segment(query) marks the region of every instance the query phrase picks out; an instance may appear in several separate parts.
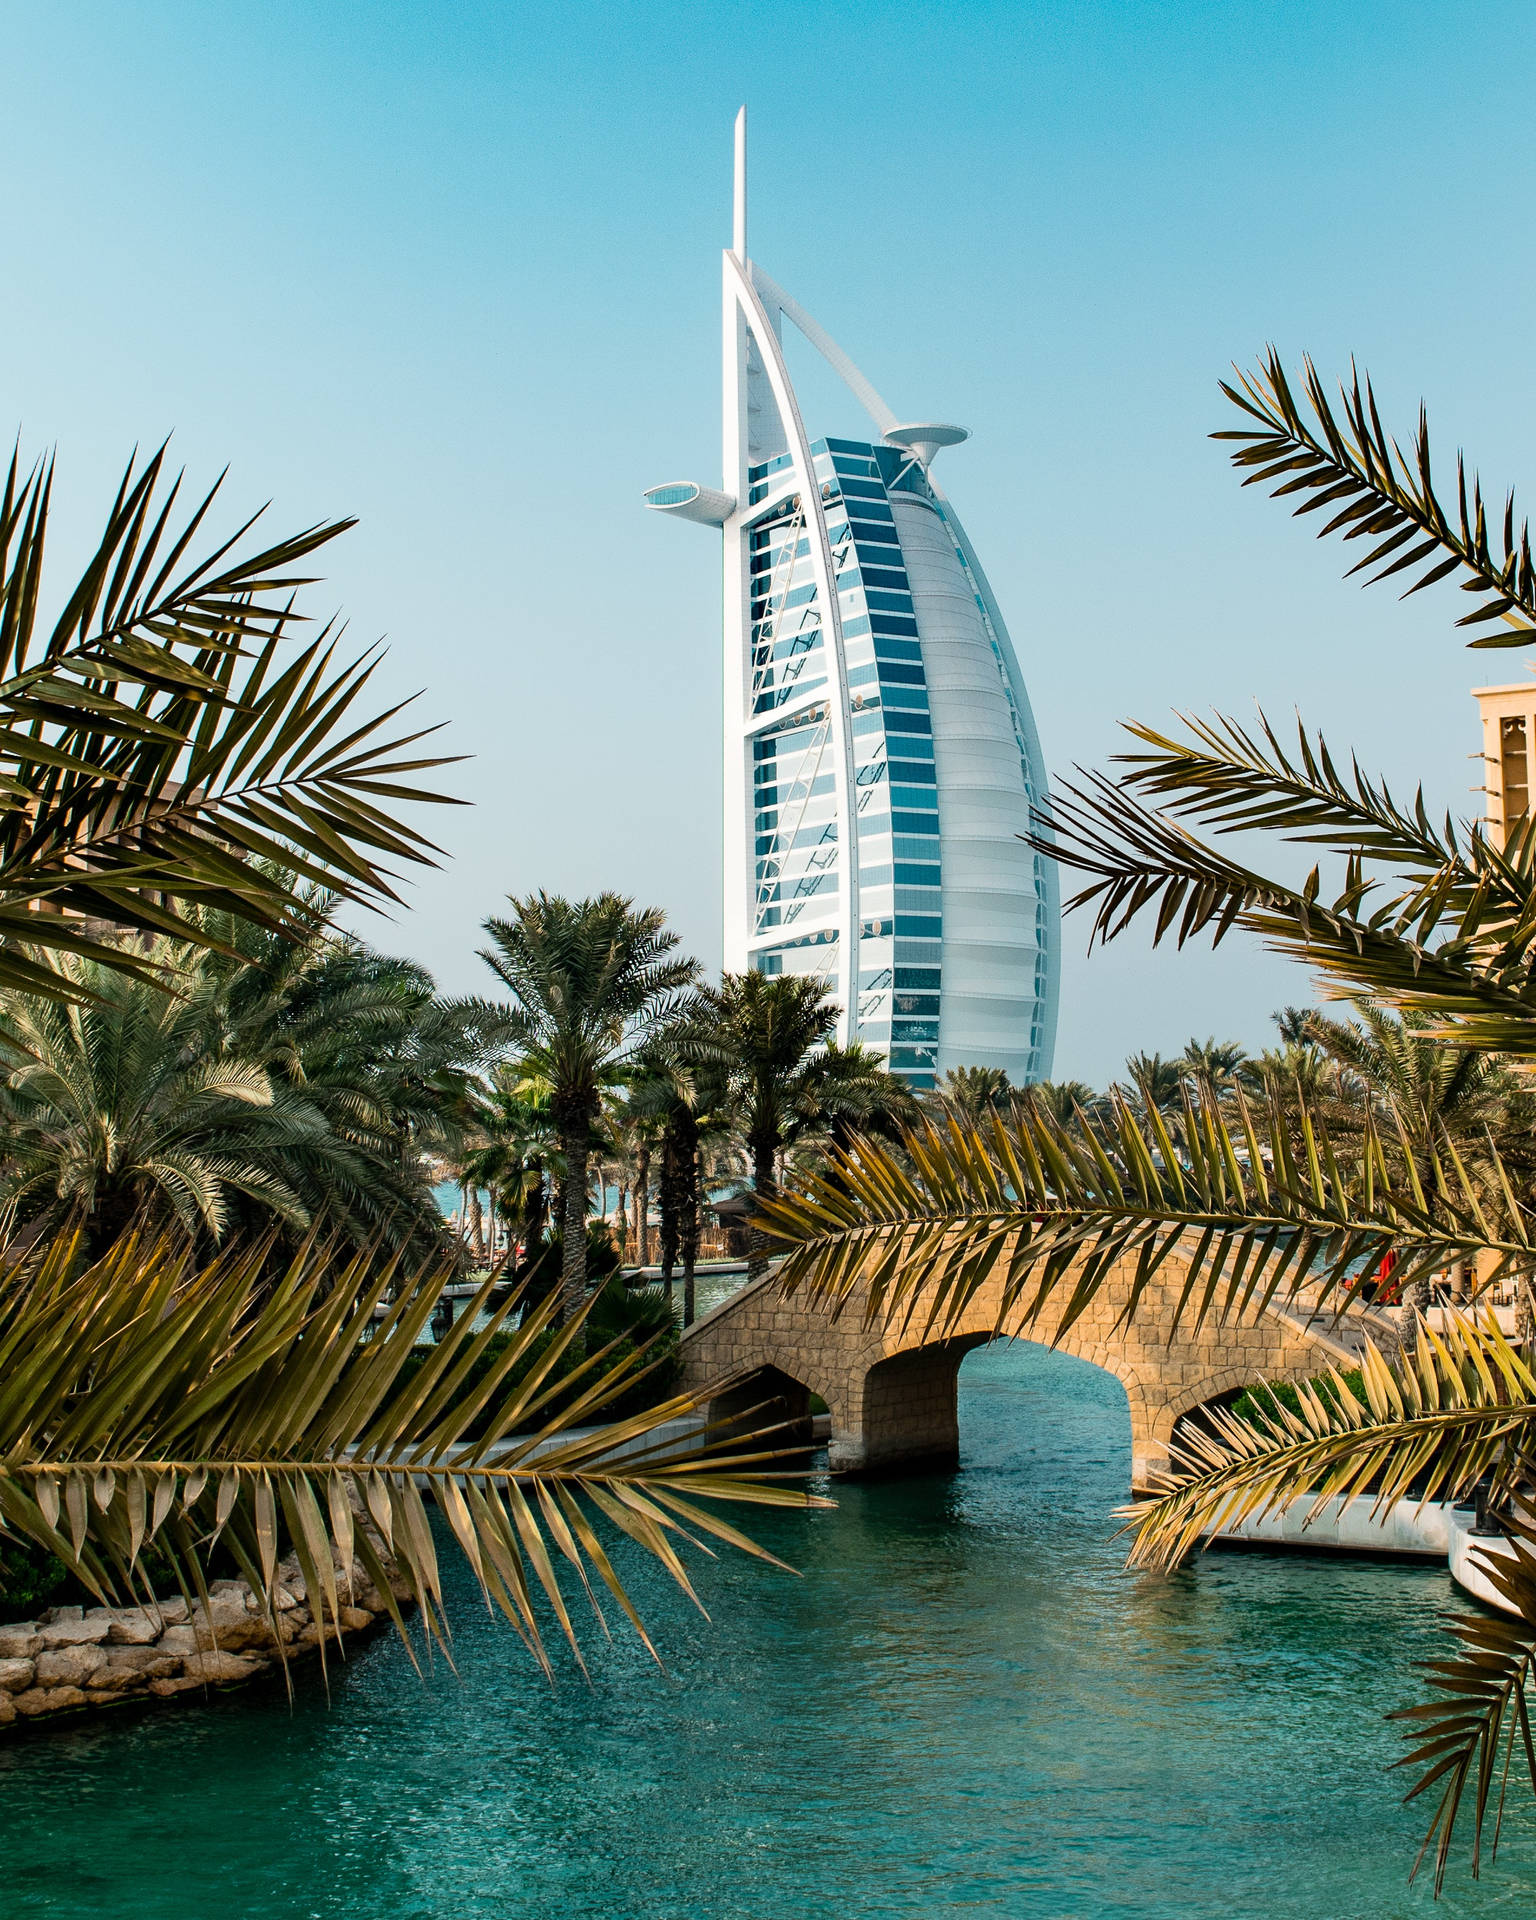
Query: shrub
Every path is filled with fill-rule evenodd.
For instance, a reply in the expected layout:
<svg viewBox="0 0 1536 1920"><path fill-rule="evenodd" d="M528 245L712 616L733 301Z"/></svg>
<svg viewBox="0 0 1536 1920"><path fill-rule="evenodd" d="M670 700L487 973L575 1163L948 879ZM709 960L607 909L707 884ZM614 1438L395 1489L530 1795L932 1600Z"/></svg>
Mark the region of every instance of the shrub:
<svg viewBox="0 0 1536 1920"><path fill-rule="evenodd" d="M1264 1414L1274 1418L1276 1404L1293 1414L1300 1414L1301 1402L1297 1387L1289 1382L1277 1382L1246 1389L1232 1402L1231 1411L1237 1418L1256 1425ZM1356 1400L1364 1406L1367 1402L1362 1369L1356 1368L1344 1371L1343 1379ZM1331 1376L1316 1376L1307 1383L1324 1401L1330 1403L1336 1401L1336 1388Z"/></svg>
<svg viewBox="0 0 1536 1920"><path fill-rule="evenodd" d="M607 1360L614 1364L645 1347L651 1369L594 1416L594 1423L623 1419L655 1406L675 1393L681 1370L677 1328L660 1288L627 1289L617 1274L604 1285L587 1320L588 1352L618 1341ZM499 1392L503 1399L535 1370L560 1335L553 1327L539 1336ZM496 1335L467 1375L463 1391L467 1398L500 1360L514 1336L509 1333ZM569 1392L558 1394L536 1412L529 1426L538 1427L571 1405L593 1382L589 1373ZM570 1373L586 1356L566 1351L555 1364L553 1379L558 1380ZM402 1381L425 1365L431 1352L426 1348L403 1363ZM484 1418L471 1425L466 1438L479 1438L484 1432Z"/></svg>

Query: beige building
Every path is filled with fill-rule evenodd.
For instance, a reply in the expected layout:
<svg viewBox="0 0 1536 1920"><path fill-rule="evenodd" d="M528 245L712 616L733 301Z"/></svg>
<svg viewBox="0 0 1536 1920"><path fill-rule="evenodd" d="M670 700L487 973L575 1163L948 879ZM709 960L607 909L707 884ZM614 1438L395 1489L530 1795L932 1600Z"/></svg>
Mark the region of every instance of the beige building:
<svg viewBox="0 0 1536 1920"><path fill-rule="evenodd" d="M1533 782L1532 750L1536 743L1536 676L1520 684L1473 689L1482 720L1484 779L1479 784L1486 797L1485 816L1494 843L1502 849L1510 829L1528 813Z"/></svg>

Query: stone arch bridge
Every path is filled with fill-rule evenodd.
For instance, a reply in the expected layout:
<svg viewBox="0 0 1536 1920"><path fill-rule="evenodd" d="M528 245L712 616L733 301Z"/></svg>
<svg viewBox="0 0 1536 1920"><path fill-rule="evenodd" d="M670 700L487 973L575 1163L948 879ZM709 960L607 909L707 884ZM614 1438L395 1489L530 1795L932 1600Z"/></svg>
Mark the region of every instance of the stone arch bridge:
<svg viewBox="0 0 1536 1920"><path fill-rule="evenodd" d="M973 1298L960 1322L938 1339L924 1329L924 1310L868 1325L860 1295L850 1298L837 1318L802 1292L785 1296L772 1272L694 1323L682 1337L684 1384L690 1389L719 1388L710 1401L711 1417L725 1420L773 1402L777 1417L809 1427L811 1394L822 1397L830 1414L829 1466L841 1474L917 1471L952 1466L958 1461L957 1374L965 1354L999 1336L1000 1282L988 1283ZM1367 1330L1380 1340L1391 1333L1377 1315L1353 1311L1343 1324L1303 1300L1221 1321L1214 1313L1199 1329L1173 1323L1187 1268L1175 1252L1148 1284L1130 1324L1121 1321L1135 1264L1130 1258L1114 1265L1080 1319L1056 1342L1051 1304L1028 1336L1084 1359L1119 1378L1129 1399L1132 1435L1131 1485L1140 1488L1167 1466L1172 1433L1180 1416L1260 1380L1305 1379L1332 1365L1354 1365ZM1057 1297L1071 1297L1065 1280Z"/></svg>

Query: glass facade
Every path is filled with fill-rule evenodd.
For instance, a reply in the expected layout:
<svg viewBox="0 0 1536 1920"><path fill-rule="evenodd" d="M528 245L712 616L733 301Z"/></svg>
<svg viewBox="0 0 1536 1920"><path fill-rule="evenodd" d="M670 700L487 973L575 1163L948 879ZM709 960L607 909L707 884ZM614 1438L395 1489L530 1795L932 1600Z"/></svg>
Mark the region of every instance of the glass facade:
<svg viewBox="0 0 1536 1920"><path fill-rule="evenodd" d="M941 1066L940 1053L944 981L943 855L933 721L919 619L891 497L919 500L948 527L946 508L909 450L880 443L822 438L809 447L816 500L809 521L803 493L782 491L795 478L793 456L783 453L749 467L749 506L771 500L748 532L751 662L753 901L749 963L763 972L815 972L850 1003L850 1037L879 1051L914 1087L932 1087ZM1028 1024L1019 1034L1029 1079L1048 1072L1040 1014L1051 963L1052 904L1044 872L1031 875L1031 918L1036 936L1030 970ZM953 546L996 672L995 696L1006 712L1028 802L1037 797L1027 740L1004 651L962 546ZM843 665L839 676L813 557L817 511L824 529ZM838 922L856 882L856 960L846 960ZM849 764L838 767L831 702L841 698L845 714Z"/></svg>

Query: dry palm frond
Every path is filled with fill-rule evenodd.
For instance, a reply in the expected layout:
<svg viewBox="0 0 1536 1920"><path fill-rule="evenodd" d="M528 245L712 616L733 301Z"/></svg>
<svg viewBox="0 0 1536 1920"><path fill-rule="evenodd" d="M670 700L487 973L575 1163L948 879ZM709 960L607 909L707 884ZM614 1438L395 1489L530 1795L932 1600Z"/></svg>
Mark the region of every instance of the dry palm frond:
<svg viewBox="0 0 1536 1920"><path fill-rule="evenodd" d="M1367 1115L1341 1150L1305 1097L1257 1105L1185 1083L1179 1119L1116 1098L1090 1125L1063 1120L1034 1102L982 1121L931 1123L905 1134L898 1150L866 1139L820 1174L759 1205L760 1221L783 1258L781 1280L839 1305L861 1292L867 1316L920 1312L935 1331L955 1324L983 1286L997 1284L999 1330L1046 1324L1059 1336L1080 1315L1116 1261L1137 1263L1125 1313L1132 1316L1155 1273L1176 1250L1187 1268L1177 1309L1196 1323L1210 1313L1236 1314L1307 1285L1342 1310L1355 1275L1395 1250L1403 1283L1489 1248L1522 1265L1533 1257L1527 1214L1511 1192L1490 1143L1474 1178L1453 1140L1412 1158ZM1489 1182L1501 1200L1496 1214L1488 1201Z"/></svg>
<svg viewBox="0 0 1536 1920"><path fill-rule="evenodd" d="M418 1371L405 1368L438 1298L438 1280L374 1272L366 1256L337 1271L313 1239L274 1282L263 1270L269 1246L246 1244L197 1269L170 1241L131 1235L78 1276L69 1243L57 1244L35 1274L15 1266L0 1276L0 1523L52 1551L105 1603L148 1599L146 1555L153 1548L187 1597L205 1596L208 1554L223 1542L275 1625L278 1559L294 1551L313 1607L336 1615L336 1568L358 1557L406 1633L389 1588L392 1568L419 1607L430 1642L448 1644L431 1499L482 1587L547 1671L542 1611L577 1650L562 1567L593 1604L603 1588L651 1646L601 1536L625 1535L657 1558L692 1597L680 1546L715 1540L770 1558L712 1510L714 1503L818 1504L760 1472L774 1457L758 1439L710 1455L647 1438L700 1403L690 1394L583 1434L646 1365L601 1349L556 1377L582 1322L549 1333L551 1303L529 1316L476 1385L469 1384L512 1303L491 1310L491 1281Z"/></svg>

